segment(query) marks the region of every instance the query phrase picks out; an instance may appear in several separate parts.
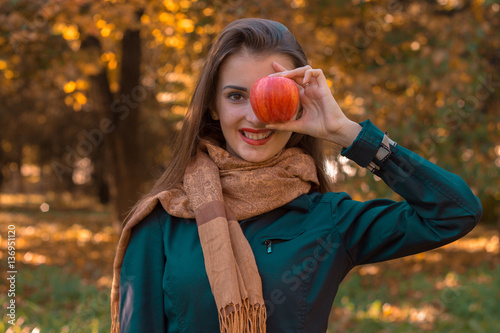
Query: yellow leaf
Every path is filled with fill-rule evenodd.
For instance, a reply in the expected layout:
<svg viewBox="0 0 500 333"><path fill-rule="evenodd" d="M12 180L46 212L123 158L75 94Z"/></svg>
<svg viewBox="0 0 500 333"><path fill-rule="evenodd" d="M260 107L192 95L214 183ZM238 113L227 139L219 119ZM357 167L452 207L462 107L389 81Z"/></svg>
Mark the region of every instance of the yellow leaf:
<svg viewBox="0 0 500 333"><path fill-rule="evenodd" d="M147 15L145 14L141 16L141 22L145 24L149 24L150 22L150 17Z"/></svg>
<svg viewBox="0 0 500 333"><path fill-rule="evenodd" d="M159 29L155 29L152 31L152 35L156 37L157 37L161 35L161 31Z"/></svg>
<svg viewBox="0 0 500 333"><path fill-rule="evenodd" d="M74 40L79 39L80 35L77 28L76 27L71 25L72 26L68 26L64 29L63 30L63 38L67 40Z"/></svg>
<svg viewBox="0 0 500 333"><path fill-rule="evenodd" d="M86 81L82 79L78 79L76 82L76 88L80 90L84 90L88 89L89 85L90 84Z"/></svg>
<svg viewBox="0 0 500 333"><path fill-rule="evenodd" d="M207 7L207 9L206 7L203 11L203 14L208 17L209 16L210 16L214 13L214 9L212 8Z"/></svg>
<svg viewBox="0 0 500 333"><path fill-rule="evenodd" d="M5 78L10 79L12 79L14 76L14 72L10 71L11 70L6 70L4 73Z"/></svg>
<svg viewBox="0 0 500 333"><path fill-rule="evenodd" d="M117 65L117 62L115 58L114 58L110 60L108 64L108 68L111 70L112 70L116 69Z"/></svg>
<svg viewBox="0 0 500 333"><path fill-rule="evenodd" d="M107 25L106 21L105 21L101 19L96 22L96 26L100 29L102 29Z"/></svg>
<svg viewBox="0 0 500 333"><path fill-rule="evenodd" d="M66 96L64 102L65 100L65 104L69 106L73 104L73 97L70 96Z"/></svg>
<svg viewBox="0 0 500 333"><path fill-rule="evenodd" d="M87 100L86 96L83 94L79 92L76 92L74 95L75 100L80 104L86 104Z"/></svg>
<svg viewBox="0 0 500 333"><path fill-rule="evenodd" d="M76 82L72 81L70 81L65 84L63 89L65 93L72 93L76 88Z"/></svg>
<svg viewBox="0 0 500 333"><path fill-rule="evenodd" d="M107 25L106 27L105 27L101 30L101 34L103 37L107 37L109 36L111 31Z"/></svg>
<svg viewBox="0 0 500 333"><path fill-rule="evenodd" d="M198 42L195 42L193 46L193 50L197 53L200 53L201 52L203 48L203 44L201 42L197 41Z"/></svg>
<svg viewBox="0 0 500 333"><path fill-rule="evenodd" d="M175 17L173 14L166 12L164 12L159 15L159 17L160 21L164 23L169 26L175 24Z"/></svg>
<svg viewBox="0 0 500 333"><path fill-rule="evenodd" d="M163 3L166 9L172 12L177 12L179 10L179 6L171 0L165 0Z"/></svg>
<svg viewBox="0 0 500 333"><path fill-rule="evenodd" d="M194 25L192 20L188 19L184 19L179 22L179 27L183 29L185 32L190 33L194 31Z"/></svg>
<svg viewBox="0 0 500 333"><path fill-rule="evenodd" d="M181 0L179 4L182 9L189 9L191 6L191 2L187 0Z"/></svg>

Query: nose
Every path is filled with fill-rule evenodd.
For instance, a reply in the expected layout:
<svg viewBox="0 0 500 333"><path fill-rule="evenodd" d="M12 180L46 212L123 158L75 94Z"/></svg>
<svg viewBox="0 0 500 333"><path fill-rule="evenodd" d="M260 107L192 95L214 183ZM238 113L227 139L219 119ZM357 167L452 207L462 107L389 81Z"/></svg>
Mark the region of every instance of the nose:
<svg viewBox="0 0 500 333"><path fill-rule="evenodd" d="M263 127L266 125L260 121L255 114L249 102L248 105L246 109L245 118L247 121L257 127Z"/></svg>

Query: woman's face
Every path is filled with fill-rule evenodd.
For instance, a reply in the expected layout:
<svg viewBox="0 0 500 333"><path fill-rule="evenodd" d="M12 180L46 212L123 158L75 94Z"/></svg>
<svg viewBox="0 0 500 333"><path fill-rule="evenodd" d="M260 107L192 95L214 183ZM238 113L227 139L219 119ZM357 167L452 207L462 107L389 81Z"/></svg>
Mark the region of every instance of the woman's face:
<svg viewBox="0 0 500 333"><path fill-rule="evenodd" d="M271 63L276 62L289 69L295 68L290 58L281 54L275 54L258 56L242 51L227 58L221 66L216 98L216 111L226 143L228 152L247 161L256 163L265 161L271 158L283 149L293 133L266 129L264 124L259 121L252 110L249 100L250 89L255 81L270 74L275 73Z"/></svg>

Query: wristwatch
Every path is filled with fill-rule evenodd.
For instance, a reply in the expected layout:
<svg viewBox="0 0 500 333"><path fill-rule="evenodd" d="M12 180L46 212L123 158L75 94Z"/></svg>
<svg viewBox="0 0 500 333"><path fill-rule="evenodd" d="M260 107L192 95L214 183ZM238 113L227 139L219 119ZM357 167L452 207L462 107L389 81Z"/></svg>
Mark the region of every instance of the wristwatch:
<svg viewBox="0 0 500 333"><path fill-rule="evenodd" d="M379 170L380 170L380 166L388 160L391 154L391 146L396 148L397 144L395 141L391 140L386 132L383 137L383 139L373 161L366 167L370 172L374 173Z"/></svg>

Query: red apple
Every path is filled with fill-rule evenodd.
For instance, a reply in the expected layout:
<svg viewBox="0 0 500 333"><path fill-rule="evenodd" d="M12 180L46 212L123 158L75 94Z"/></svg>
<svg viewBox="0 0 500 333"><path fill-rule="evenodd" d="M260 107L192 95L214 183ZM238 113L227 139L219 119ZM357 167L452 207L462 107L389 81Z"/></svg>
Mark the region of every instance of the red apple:
<svg viewBox="0 0 500 333"><path fill-rule="evenodd" d="M261 122L265 124L290 121L294 116L297 110L299 103L299 91L294 81L288 78L273 76L266 76L256 81L251 88L250 93L250 103L254 113Z"/></svg>

